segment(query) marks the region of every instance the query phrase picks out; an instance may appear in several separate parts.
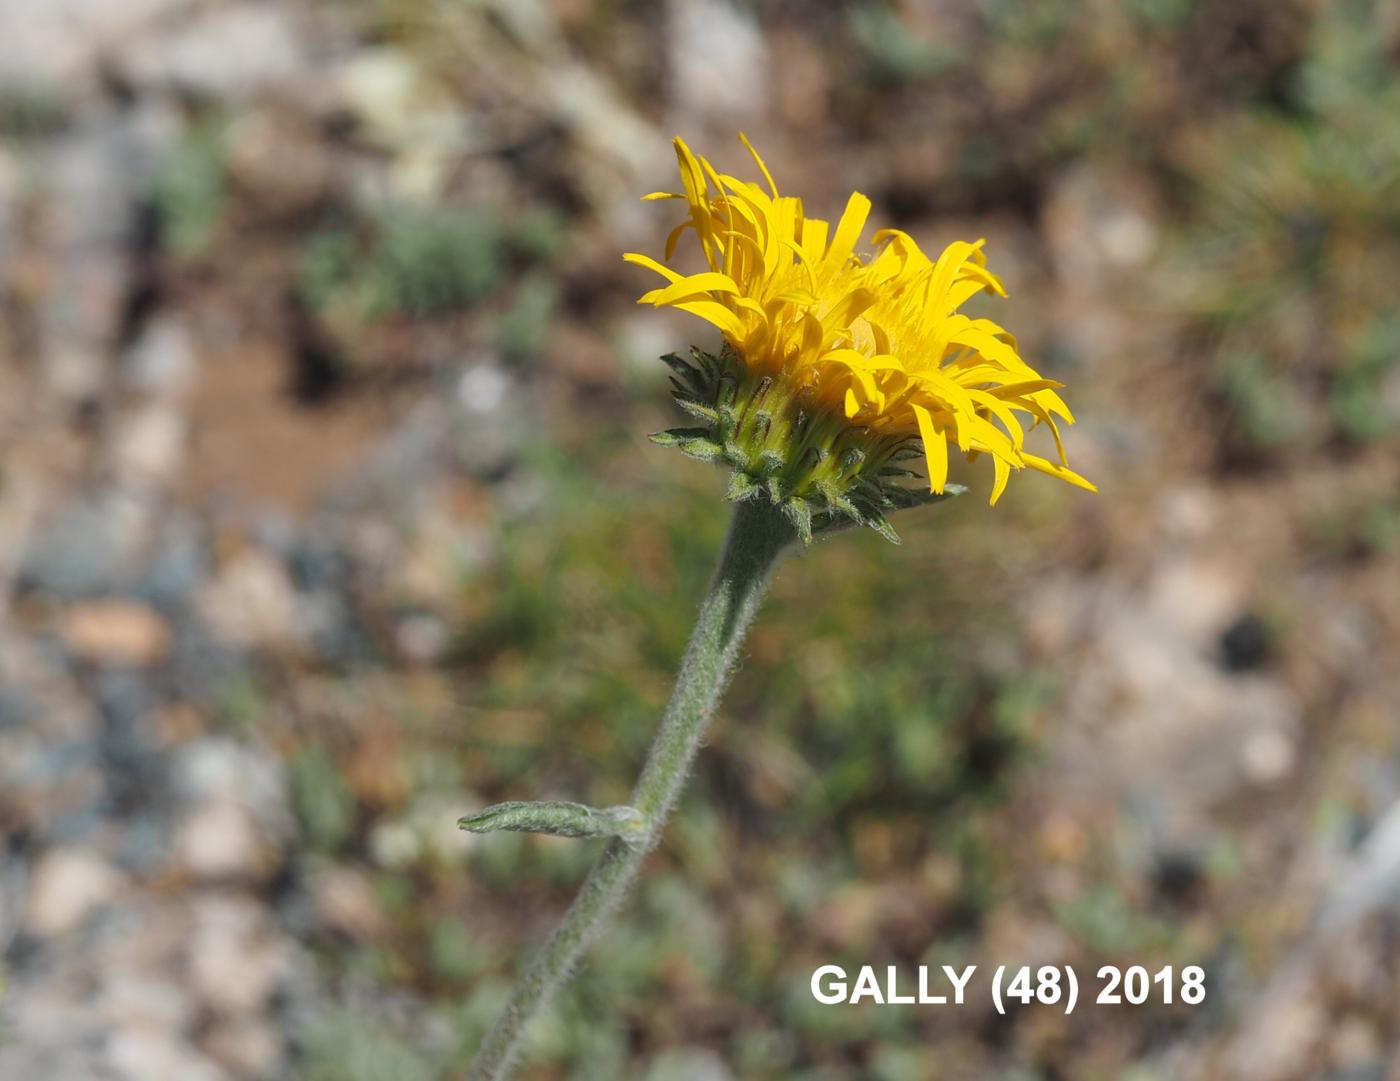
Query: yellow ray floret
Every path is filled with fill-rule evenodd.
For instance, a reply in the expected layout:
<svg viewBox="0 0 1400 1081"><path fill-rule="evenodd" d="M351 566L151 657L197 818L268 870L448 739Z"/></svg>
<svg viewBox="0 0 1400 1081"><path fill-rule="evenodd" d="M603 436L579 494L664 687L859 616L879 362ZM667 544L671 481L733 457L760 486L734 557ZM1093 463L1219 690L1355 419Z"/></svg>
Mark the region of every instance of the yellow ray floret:
<svg viewBox="0 0 1400 1081"><path fill-rule="evenodd" d="M1039 375L1019 354L1014 337L996 323L959 314L959 308L980 291L1006 296L1001 281L987 269L982 243L954 242L932 261L907 233L889 228L873 234L874 256L857 251L872 203L862 193L852 194L834 232L827 221L805 216L800 199L780 194L764 161L741 134L767 187L720 173L676 138L682 193L658 192L645 198L685 200L690 216L670 233L664 249L668 262L684 233L693 231L710 269L686 276L645 255L630 252L623 258L661 274L666 284L643 295L638 302L684 310L716 326L749 370L785 380L849 422L879 435L919 437L923 444L931 491L942 492L948 475L949 443L965 455L988 454L994 464L993 504L1002 495L1011 471L1028 467L1092 491L1094 485L1067 467L1059 429L1074 418L1056 390L1062 385ZM1025 450L1025 432L1039 424L1051 429L1059 461L1052 461Z"/></svg>

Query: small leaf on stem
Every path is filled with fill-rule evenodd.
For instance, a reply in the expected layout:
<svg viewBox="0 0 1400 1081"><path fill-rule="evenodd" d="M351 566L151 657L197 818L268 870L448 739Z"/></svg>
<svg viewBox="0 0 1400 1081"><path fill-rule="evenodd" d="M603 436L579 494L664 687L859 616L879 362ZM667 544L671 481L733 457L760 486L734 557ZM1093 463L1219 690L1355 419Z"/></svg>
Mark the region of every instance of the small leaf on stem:
<svg viewBox="0 0 1400 1081"><path fill-rule="evenodd" d="M645 834L646 822L640 811L628 806L594 808L583 804L565 801L510 801L494 805L458 821L459 828L472 832L482 833L500 830L539 833L570 837L618 837L628 841L640 839Z"/></svg>

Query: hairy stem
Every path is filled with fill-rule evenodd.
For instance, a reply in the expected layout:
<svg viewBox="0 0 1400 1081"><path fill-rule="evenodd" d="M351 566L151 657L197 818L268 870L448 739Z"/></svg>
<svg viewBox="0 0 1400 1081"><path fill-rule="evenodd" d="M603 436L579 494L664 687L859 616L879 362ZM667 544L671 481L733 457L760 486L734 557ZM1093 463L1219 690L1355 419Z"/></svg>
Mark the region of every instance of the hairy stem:
<svg viewBox="0 0 1400 1081"><path fill-rule="evenodd" d="M666 819L678 799L708 723L732 672L741 642L763 596L776 559L796 534L782 514L763 499L738 502L720 560L691 636L669 703L630 802L642 816L643 826L634 836L610 840L556 930L517 984L504 1011L479 1048L467 1081L500 1081L507 1077L527 1026L568 976L573 965L629 889L647 852L657 844Z"/></svg>

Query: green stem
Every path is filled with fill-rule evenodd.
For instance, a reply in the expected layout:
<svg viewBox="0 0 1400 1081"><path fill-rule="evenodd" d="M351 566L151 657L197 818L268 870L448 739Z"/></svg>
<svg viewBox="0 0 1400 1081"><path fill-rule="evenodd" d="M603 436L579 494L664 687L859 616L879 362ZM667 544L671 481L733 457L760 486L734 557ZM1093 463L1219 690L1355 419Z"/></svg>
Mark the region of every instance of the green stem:
<svg viewBox="0 0 1400 1081"><path fill-rule="evenodd" d="M723 552L691 636L668 706L630 802L641 814L645 825L635 837L610 840L558 927L518 983L502 1015L479 1048L467 1081L501 1081L508 1076L526 1027L566 979L577 960L630 887L646 854L656 845L667 818L678 799L709 720L733 670L741 642L761 600L776 559L796 534L778 509L758 498L737 504Z"/></svg>

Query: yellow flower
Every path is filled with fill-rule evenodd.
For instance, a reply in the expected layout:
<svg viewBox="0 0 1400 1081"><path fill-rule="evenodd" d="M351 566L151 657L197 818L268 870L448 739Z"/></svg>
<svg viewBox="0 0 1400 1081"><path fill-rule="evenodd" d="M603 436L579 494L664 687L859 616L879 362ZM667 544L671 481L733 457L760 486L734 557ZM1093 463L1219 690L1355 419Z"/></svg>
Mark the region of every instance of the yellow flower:
<svg viewBox="0 0 1400 1081"><path fill-rule="evenodd" d="M981 241L953 243L931 261L907 233L890 228L874 233L875 255L857 250L871 205L867 196L853 192L833 233L827 221L805 216L800 198L780 195L770 172L745 136L741 135L768 187L721 174L676 138L682 193L657 192L645 199L684 199L690 216L667 237L664 257L669 262L682 235L693 230L710 269L686 277L643 253L623 256L662 275L668 283L643 295L639 302L691 312L717 327L751 378L784 386L806 404L888 446L919 438L931 492L942 492L947 482L950 444L971 459L984 452L992 458L995 474L991 503L1001 497L1012 469L1031 468L1092 491L1094 485L1067 467L1059 426L1073 423L1073 415L1055 390L1063 385L1043 377L1020 357L1014 337L996 323L959 314L959 308L980 291L1006 296L1001 281L987 269ZM1026 424L1050 428L1059 461L1032 454L1025 446Z"/></svg>

